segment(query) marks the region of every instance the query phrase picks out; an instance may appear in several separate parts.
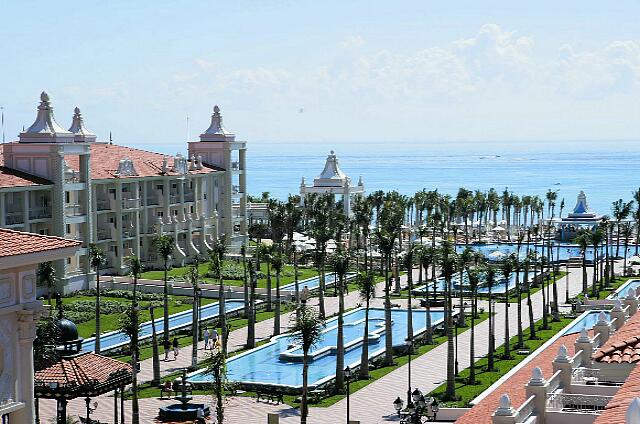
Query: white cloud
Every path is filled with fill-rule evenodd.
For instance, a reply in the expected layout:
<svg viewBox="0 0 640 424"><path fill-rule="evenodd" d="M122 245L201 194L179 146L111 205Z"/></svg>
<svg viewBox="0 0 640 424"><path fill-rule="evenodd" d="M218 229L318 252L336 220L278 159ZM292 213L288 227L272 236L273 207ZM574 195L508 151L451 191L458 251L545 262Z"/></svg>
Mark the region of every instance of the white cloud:
<svg viewBox="0 0 640 424"><path fill-rule="evenodd" d="M347 37L340 42L340 47L345 50L355 50L363 46L365 42L364 38L362 36L358 35L353 35Z"/></svg>

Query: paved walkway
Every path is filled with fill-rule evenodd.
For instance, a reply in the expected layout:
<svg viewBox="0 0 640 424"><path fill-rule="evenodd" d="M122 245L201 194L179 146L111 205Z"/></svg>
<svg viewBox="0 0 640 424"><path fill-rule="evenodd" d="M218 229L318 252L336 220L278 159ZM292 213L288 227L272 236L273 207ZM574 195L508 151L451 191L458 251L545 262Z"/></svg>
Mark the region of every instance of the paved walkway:
<svg viewBox="0 0 640 424"><path fill-rule="evenodd" d="M405 394L407 389L407 366L405 365L351 395L350 399L351 419L359 420L363 423L382 423L399 420L392 407L393 400L399 395ZM297 410L285 405L276 406L248 398L229 398L224 421L233 424L255 423L266 422L267 412L279 412L282 424L290 424L300 422ZM446 344L442 344L429 352L412 361L412 385L427 393L446 380ZM346 413L346 399L326 408L310 407L309 424L331 424L343 421ZM488 353L488 319L476 326L476 360ZM191 347L184 347L177 361L161 362L163 375L190 365L191 357ZM469 354L470 332L466 331L458 335L459 368L463 370L469 366ZM501 346L504 340L504 304L498 304L495 318L496 328L496 345ZM580 293L582 280L582 269L573 267L569 273L570 296ZM231 333L229 344L230 351L241 349L246 341L246 327ZM270 319L256 324L256 335L258 339L267 338L272 334L274 320ZM142 399L141 408L146 414L155 415L160 404L173 402L156 399ZM94 414L95 418L111 423L112 399L107 398L99 400L108 406ZM510 327L510 337L517 334L517 307L512 303L509 309ZM539 291L532 296L535 320L541 318L542 292ZM142 361L141 381L151 380L151 360ZM327 314L337 313L337 298L327 297L325 303ZM559 300L564 302L567 277L557 280ZM81 413L84 409L84 401L77 400L70 403L69 409L70 413ZM346 307L355 307L359 302L357 293L350 293L345 300ZM54 413L55 404L49 401L41 401L41 412ZM293 313L287 313L281 317L281 327L284 332ZM523 300L523 320L527 322L526 300ZM198 353L201 359L206 355L201 342ZM377 295L382 296L382 284L379 284ZM376 299L376 305L382 305L382 299ZM481 307L487 308L486 302L481 302ZM127 406L127 417L131 409ZM316 299L311 304L318 304ZM591 275L589 269L589 282Z"/></svg>

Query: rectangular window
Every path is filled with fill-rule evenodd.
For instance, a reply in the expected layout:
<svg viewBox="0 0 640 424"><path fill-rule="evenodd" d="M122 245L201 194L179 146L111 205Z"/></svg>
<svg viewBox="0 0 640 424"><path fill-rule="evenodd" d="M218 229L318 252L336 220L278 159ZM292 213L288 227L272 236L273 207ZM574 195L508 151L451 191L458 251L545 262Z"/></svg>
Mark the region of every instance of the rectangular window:
<svg viewBox="0 0 640 424"><path fill-rule="evenodd" d="M66 224L66 233L69 234L71 233L71 226L70 224Z"/></svg>
<svg viewBox="0 0 640 424"><path fill-rule="evenodd" d="M70 203L70 192L65 192L65 201L66 203Z"/></svg>
<svg viewBox="0 0 640 424"><path fill-rule="evenodd" d="M158 211L157 213L157 217L163 217L163 211Z"/></svg>

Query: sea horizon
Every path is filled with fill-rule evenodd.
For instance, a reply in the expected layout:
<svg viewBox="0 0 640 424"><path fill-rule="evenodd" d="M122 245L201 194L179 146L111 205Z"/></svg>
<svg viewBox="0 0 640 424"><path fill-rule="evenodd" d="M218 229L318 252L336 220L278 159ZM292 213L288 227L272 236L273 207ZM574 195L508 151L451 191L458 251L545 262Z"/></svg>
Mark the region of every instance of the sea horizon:
<svg viewBox="0 0 640 424"><path fill-rule="evenodd" d="M610 214L611 203L620 198L631 200L633 191L640 188L640 181L635 179L640 171L640 140L566 140L532 142L509 141L373 142L286 142L248 141L247 161L248 193L255 196L268 191L273 198L284 199L290 194L298 194L302 176L309 185L322 170L327 156L332 149L338 155L340 167L356 183L362 175L367 192L396 190L405 195L411 195L424 188L454 195L461 186L471 190L487 190L492 187L501 192L506 188L517 195L544 195L550 189L558 192L558 208L561 200L565 199L565 212L573 208L578 192L585 191L591 209L601 214ZM148 144L134 144L134 147L170 154L186 153L186 143Z"/></svg>

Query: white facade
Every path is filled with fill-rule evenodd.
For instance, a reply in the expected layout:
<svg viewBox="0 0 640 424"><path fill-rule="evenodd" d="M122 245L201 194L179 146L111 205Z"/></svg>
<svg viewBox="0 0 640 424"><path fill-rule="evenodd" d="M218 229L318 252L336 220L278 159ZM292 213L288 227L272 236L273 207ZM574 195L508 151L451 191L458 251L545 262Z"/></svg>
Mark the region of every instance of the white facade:
<svg viewBox="0 0 640 424"><path fill-rule="evenodd" d="M80 110L76 107L69 132L56 123L48 95L43 92L36 120L15 142L3 145L4 167L0 187L0 227L81 240L84 246L69 260L56 262L57 272L64 292L85 288L93 278L87 255L88 245L94 242L105 251L108 259L103 272L122 274L127 272L126 257L133 254L139 256L147 268L160 267L160 260L153 250L152 241L157 234L169 234L176 242L173 255L174 266L191 261L197 255L206 255L213 241L224 235L231 244L240 244L246 237L246 179L245 172L246 142L236 142L234 135L209 133L211 128L201 136L202 142L189 142L189 158L178 155L174 157L96 141L96 136L85 127ZM218 106L211 122L221 122Z"/></svg>
<svg viewBox="0 0 640 424"><path fill-rule="evenodd" d="M29 253L7 256L0 255L0 417L7 418L9 423L34 423L34 391L33 344L36 334L36 323L42 312L42 302L36 299L36 268L38 263L63 259L75 253L77 246L73 245L43 252ZM1 244L3 253L12 248L3 233ZM47 237L36 237L43 243L47 243ZM13 244L19 244L23 241L18 237Z"/></svg>

